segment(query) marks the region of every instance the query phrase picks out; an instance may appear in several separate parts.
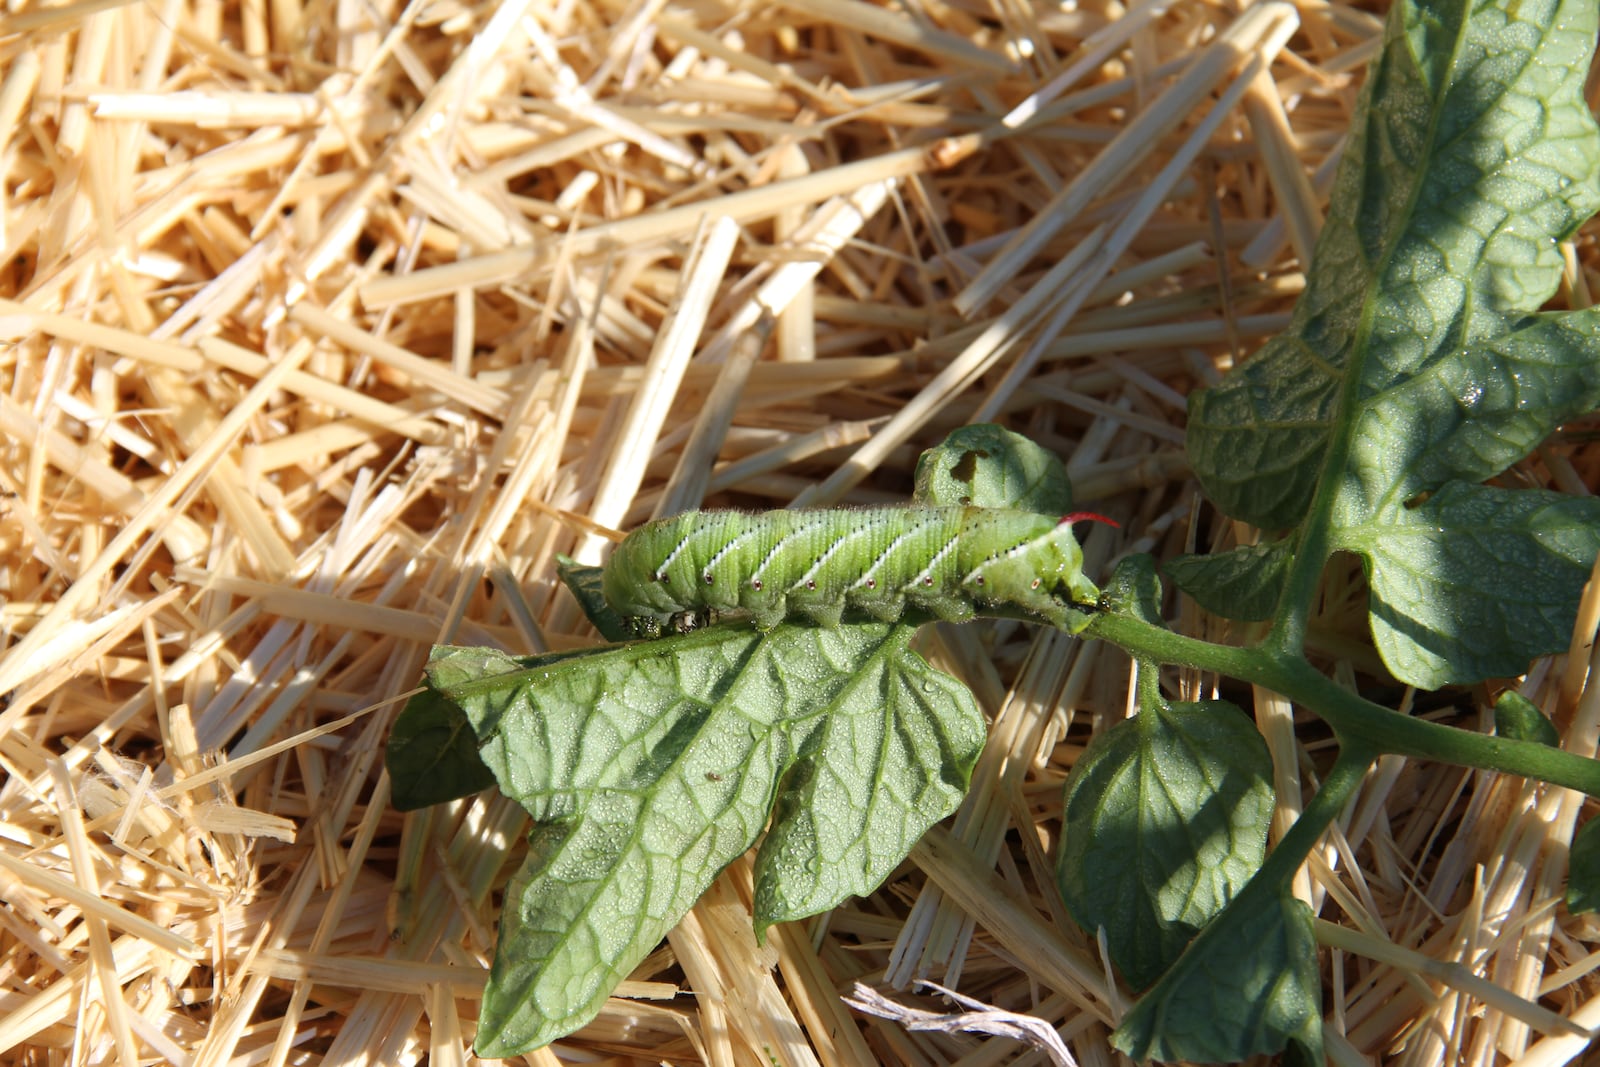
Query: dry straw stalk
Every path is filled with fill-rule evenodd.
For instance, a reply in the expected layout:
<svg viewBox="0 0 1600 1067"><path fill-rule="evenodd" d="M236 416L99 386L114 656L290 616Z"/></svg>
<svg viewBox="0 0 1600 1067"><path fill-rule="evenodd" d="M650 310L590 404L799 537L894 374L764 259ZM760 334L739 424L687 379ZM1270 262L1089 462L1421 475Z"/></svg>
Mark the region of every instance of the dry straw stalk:
<svg viewBox="0 0 1600 1067"><path fill-rule="evenodd" d="M1383 14L1367 4L885 2L209 3L17 3L0 15L0 1061L19 1063L466 1063L504 884L527 818L493 793L405 817L392 810L381 758L388 726L435 641L539 651L595 640L552 578L557 551L599 559L609 538L652 515L698 505L903 501L916 452L966 420L1001 420L1067 455L1082 503L1122 518L1125 533L1095 532L1089 558L1183 546L1196 501L1181 447L1184 397L1285 325ZM1082 1063L1115 1063L1107 1038L1128 1001L1050 888L1063 778L1092 732L1126 714L1127 671L1107 650L1023 627L940 633L929 654L974 688L993 728L967 805L872 897L753 941L748 862L736 863L590 1026L527 1062L987 1065L1038 1053L949 1027L921 1030L852 1011L840 997L861 980L909 1006L946 1007L900 990L916 975L1053 1026ZM1298 887L1325 915L1330 1054L1337 1063L1571 1063L1600 1015L1593 928L1553 906L1578 801L1487 776L1386 760ZM1259 718L1281 757L1283 817L1297 808L1309 734L1261 693ZM1566 707L1592 750L1600 698L1577 674L1539 667L1522 688ZM1544 475L1567 488L1596 485L1595 451L1544 455ZM1594 252L1586 235L1569 250L1568 304L1587 303Z"/></svg>

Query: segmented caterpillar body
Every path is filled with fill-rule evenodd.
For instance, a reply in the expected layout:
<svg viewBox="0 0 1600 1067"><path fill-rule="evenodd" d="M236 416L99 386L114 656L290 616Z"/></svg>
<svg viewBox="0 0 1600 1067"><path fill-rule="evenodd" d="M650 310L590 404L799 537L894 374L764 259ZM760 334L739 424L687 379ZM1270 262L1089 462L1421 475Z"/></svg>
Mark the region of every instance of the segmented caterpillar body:
<svg viewBox="0 0 1600 1067"><path fill-rule="evenodd" d="M1012 608L1065 629L1075 629L1073 607L1093 606L1099 590L1082 575L1082 553L1070 527L1077 515L1060 519L1021 510L914 506L893 508L785 510L754 514L730 511L692 512L646 524L623 539L604 569L603 590L607 602L643 636L657 636L664 628L714 612L747 611L761 630L769 629L791 615L804 615L825 626L837 626L846 609L894 622L910 605L945 620L964 621L983 609Z"/></svg>

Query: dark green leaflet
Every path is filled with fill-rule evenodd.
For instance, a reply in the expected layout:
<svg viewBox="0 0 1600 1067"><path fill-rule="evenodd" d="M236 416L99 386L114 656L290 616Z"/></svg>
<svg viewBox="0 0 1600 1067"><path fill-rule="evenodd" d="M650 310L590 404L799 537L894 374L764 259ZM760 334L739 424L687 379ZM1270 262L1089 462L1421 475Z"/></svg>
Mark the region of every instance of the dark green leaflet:
<svg viewBox="0 0 1600 1067"><path fill-rule="evenodd" d="M1020 510L914 506L859 509L782 510L756 514L727 511L693 512L647 524L629 535L618 547L604 569L603 590L607 602L642 635L655 636L666 627L713 612L748 611L759 628L769 629L790 615L803 615L824 626L837 626L846 609L892 622L910 606L949 621L965 621L984 609L1014 609L1067 630L1082 629L1081 608L1095 604L1099 590L1082 575L1082 554L1070 527L1075 515L1062 519Z"/></svg>

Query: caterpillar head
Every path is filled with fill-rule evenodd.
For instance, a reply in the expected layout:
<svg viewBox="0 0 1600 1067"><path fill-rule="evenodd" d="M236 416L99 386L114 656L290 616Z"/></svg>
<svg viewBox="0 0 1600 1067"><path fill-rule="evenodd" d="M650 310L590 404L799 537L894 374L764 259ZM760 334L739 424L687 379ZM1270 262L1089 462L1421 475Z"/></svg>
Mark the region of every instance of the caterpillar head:
<svg viewBox="0 0 1600 1067"><path fill-rule="evenodd" d="M1072 530L1073 523L1082 519L1112 521L1089 513L1073 513L1051 523L1047 518L1027 536L1009 543L985 545L986 555L967 570L962 582L965 593L978 604L1011 605L1070 630L1082 628L1075 623L1083 608L1092 608L1098 601L1099 589L1083 575L1083 554Z"/></svg>

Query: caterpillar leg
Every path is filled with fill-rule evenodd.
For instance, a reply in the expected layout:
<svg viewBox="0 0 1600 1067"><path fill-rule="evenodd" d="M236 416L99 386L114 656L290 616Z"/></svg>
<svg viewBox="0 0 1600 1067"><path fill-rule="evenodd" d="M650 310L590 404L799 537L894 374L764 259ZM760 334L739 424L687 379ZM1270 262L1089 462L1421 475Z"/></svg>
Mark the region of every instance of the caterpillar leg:
<svg viewBox="0 0 1600 1067"><path fill-rule="evenodd" d="M809 617L820 626L831 629L836 628L841 624L845 605L842 598L821 599L808 602L792 595L790 601L791 608Z"/></svg>
<svg viewBox="0 0 1600 1067"><path fill-rule="evenodd" d="M661 618L651 615L637 615L624 618L625 623L634 637L641 639L653 640L662 636L663 623Z"/></svg>
<svg viewBox="0 0 1600 1067"><path fill-rule="evenodd" d="M851 599L851 607L880 622L891 623L897 621L904 613L905 602L898 598L857 598Z"/></svg>
<svg viewBox="0 0 1600 1067"><path fill-rule="evenodd" d="M926 589L907 594L907 601L916 607L946 622L961 623L972 620L976 614L974 606L969 599L963 596L938 593Z"/></svg>
<svg viewBox="0 0 1600 1067"><path fill-rule="evenodd" d="M756 628L764 633L769 632L783 621L787 612L785 601L779 600L763 605L750 607L751 616Z"/></svg>
<svg viewBox="0 0 1600 1067"><path fill-rule="evenodd" d="M710 625L715 620L715 614L711 608L700 608L690 611L681 612L674 615L670 621L673 632L679 634L686 634Z"/></svg>
<svg viewBox="0 0 1600 1067"><path fill-rule="evenodd" d="M1086 628L1092 619L1092 613L1098 610L1098 603L1086 603L1051 597L1053 603L1048 612L1040 611L1041 616L1052 625L1070 634L1078 634Z"/></svg>

